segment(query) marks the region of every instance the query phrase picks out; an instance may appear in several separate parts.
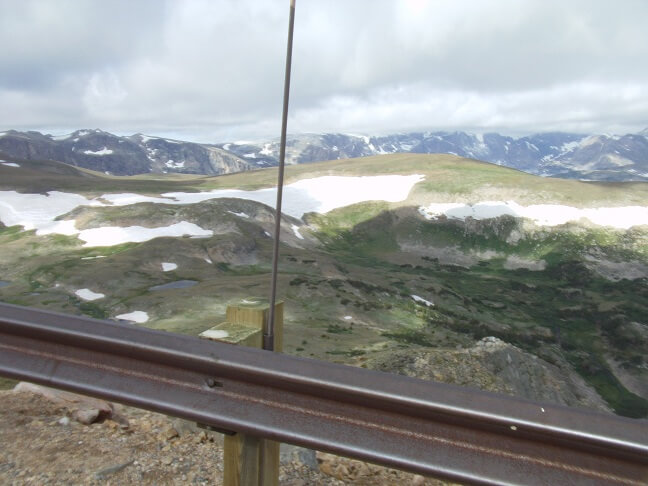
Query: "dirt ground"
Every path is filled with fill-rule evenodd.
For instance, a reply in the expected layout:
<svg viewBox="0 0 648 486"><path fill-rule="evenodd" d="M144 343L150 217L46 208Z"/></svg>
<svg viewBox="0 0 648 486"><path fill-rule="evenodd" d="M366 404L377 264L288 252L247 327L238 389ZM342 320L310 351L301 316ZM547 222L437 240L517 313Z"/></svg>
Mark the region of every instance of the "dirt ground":
<svg viewBox="0 0 648 486"><path fill-rule="evenodd" d="M101 413L97 422L86 425L79 421L94 420L92 410L96 410L97 402L86 402L81 397L69 395L52 399L31 391L1 391L0 396L0 485L111 485L222 484L222 435L198 429L194 424L138 409L102 403L111 406L109 414ZM331 455L288 446L282 449L280 484L291 486L322 485L438 485L444 483L410 474ZM101 420L106 415L113 417Z"/></svg>

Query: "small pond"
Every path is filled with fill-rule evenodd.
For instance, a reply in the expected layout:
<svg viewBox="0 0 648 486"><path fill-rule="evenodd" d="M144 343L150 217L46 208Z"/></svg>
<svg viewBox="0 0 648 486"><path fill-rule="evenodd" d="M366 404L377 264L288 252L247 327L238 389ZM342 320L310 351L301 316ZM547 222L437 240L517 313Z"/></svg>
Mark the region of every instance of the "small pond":
<svg viewBox="0 0 648 486"><path fill-rule="evenodd" d="M179 280L164 284L151 287L147 290L154 291L172 289L177 289L190 287L195 285L199 282L192 280Z"/></svg>
<svg viewBox="0 0 648 486"><path fill-rule="evenodd" d="M7 281L0 280L0 288L3 287L10 285L11 282Z"/></svg>

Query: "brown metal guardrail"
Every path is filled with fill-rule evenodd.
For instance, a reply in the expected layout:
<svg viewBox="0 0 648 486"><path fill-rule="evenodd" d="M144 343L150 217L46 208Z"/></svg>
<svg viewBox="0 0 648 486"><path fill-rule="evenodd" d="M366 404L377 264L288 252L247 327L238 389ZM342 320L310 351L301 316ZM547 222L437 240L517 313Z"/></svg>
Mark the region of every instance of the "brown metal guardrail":
<svg viewBox="0 0 648 486"><path fill-rule="evenodd" d="M123 324L0 304L0 375L73 391L156 411L221 428L334 453L428 475L474 484L648 484L648 422L533 402L475 390L225 344Z"/></svg>

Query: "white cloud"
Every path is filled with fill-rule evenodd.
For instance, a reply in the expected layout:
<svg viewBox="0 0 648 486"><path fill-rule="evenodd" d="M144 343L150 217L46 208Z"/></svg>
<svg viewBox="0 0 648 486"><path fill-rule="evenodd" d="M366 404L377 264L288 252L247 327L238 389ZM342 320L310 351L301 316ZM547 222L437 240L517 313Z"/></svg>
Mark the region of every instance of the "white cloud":
<svg viewBox="0 0 648 486"><path fill-rule="evenodd" d="M648 63L648 33L644 26L648 5L644 0L605 1L511 0L403 1L381 0L328 1L297 3L290 131L389 131L415 127L427 129L524 130L631 131L645 127L647 117ZM0 41L11 48L0 51L0 103L10 115L1 128L65 130L90 126L123 133L141 132L211 141L277 135L279 130L288 7L284 0L210 0L118 2L25 0L20 2L1 0Z"/></svg>
<svg viewBox="0 0 648 486"><path fill-rule="evenodd" d="M106 112L122 111L128 108L122 103L126 98L128 93L123 87L121 82L117 74L111 70L108 69L101 72L94 73L89 79L86 85L83 96L83 104L91 116L96 117L101 117L106 116Z"/></svg>

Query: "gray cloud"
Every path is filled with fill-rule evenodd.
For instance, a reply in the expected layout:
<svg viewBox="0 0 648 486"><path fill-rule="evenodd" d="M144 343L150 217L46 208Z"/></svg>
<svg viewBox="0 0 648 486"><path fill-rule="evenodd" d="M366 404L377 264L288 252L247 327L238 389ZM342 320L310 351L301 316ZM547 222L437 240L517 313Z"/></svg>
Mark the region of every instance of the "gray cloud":
<svg viewBox="0 0 648 486"><path fill-rule="evenodd" d="M648 16L648 3L642 0L599 1L481 0L369 0L308 2L298 0L290 126L291 131L385 132L412 129L529 132L563 129L577 131L632 131L648 126L648 37L643 24ZM5 48L0 53L0 102L5 115L1 129L40 129L59 133L73 128L98 127L120 133L145 132L211 141L278 135L288 8L285 0L90 1L0 0L0 41Z"/></svg>

